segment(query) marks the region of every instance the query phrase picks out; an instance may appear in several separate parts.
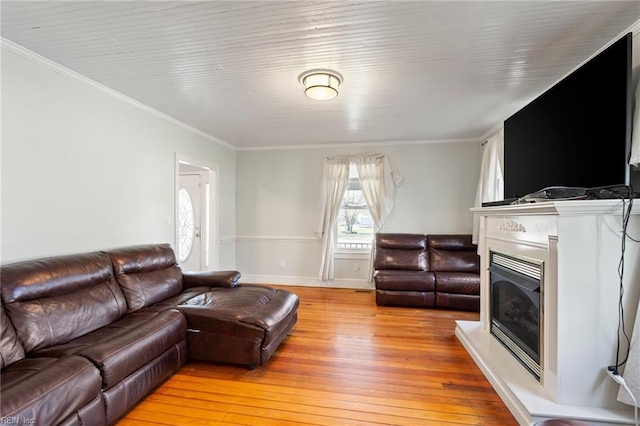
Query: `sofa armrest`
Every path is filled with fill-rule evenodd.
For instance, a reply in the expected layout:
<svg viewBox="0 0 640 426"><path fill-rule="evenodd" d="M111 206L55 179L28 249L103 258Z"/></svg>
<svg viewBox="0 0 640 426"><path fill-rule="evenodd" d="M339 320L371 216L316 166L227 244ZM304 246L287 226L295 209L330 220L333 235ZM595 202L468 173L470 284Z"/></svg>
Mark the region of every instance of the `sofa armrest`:
<svg viewBox="0 0 640 426"><path fill-rule="evenodd" d="M225 287L229 288L236 287L241 276L240 272L236 271L188 271L183 273L183 282L184 288L203 287Z"/></svg>

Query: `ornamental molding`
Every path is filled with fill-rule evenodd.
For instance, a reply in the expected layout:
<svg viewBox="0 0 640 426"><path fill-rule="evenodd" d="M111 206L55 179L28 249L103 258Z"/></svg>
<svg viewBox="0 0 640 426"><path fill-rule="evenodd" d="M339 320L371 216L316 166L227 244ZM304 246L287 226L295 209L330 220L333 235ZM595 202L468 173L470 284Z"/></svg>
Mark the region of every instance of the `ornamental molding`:
<svg viewBox="0 0 640 426"><path fill-rule="evenodd" d="M521 232L526 233L527 231L525 227L523 225L512 220L507 220L497 226L498 231L499 230L511 232Z"/></svg>

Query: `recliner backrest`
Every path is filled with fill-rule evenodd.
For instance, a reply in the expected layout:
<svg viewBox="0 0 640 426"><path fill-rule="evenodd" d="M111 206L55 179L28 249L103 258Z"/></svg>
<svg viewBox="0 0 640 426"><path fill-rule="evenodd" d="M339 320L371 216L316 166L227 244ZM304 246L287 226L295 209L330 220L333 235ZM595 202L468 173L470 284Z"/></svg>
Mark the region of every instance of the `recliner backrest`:
<svg viewBox="0 0 640 426"><path fill-rule="evenodd" d="M61 256L21 262L3 266L0 271L2 303L7 314L14 326L25 353L67 342L118 320L127 310L125 299L114 277L109 257L105 253L96 252L75 255Z"/></svg>
<svg viewBox="0 0 640 426"><path fill-rule="evenodd" d="M0 369L4 368L13 363L25 357L24 349L18 340L15 330L10 320L6 315L3 308L0 305Z"/></svg>
<svg viewBox="0 0 640 426"><path fill-rule="evenodd" d="M427 235L427 242L429 249L429 267L431 271L438 272L458 272L479 273L479 257L477 254L477 246L473 244L471 235Z"/></svg>
<svg viewBox="0 0 640 426"><path fill-rule="evenodd" d="M177 263L174 252L169 244L157 244L128 247L106 252L111 259L116 279L119 284L126 299L129 310L129 313L154 304L181 292L183 288L183 275Z"/></svg>
<svg viewBox="0 0 640 426"><path fill-rule="evenodd" d="M375 237L374 270L407 270L424 271L428 270L428 255L425 235L417 234L387 233L377 233Z"/></svg>

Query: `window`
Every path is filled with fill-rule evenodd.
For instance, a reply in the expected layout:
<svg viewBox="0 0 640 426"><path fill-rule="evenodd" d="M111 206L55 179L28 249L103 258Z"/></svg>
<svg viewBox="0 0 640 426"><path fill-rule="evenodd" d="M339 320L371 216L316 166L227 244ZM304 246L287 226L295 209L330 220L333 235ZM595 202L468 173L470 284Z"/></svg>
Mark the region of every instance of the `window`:
<svg viewBox="0 0 640 426"><path fill-rule="evenodd" d="M195 232L194 213L193 204L188 192L185 188L180 188L178 192L178 262L184 262L190 256L193 245Z"/></svg>
<svg viewBox="0 0 640 426"><path fill-rule="evenodd" d="M336 223L337 241L336 248L343 249L359 249L368 251L371 249L373 236L373 221L365 200L359 179L356 166L350 163L349 178L349 183L345 192L342 203Z"/></svg>

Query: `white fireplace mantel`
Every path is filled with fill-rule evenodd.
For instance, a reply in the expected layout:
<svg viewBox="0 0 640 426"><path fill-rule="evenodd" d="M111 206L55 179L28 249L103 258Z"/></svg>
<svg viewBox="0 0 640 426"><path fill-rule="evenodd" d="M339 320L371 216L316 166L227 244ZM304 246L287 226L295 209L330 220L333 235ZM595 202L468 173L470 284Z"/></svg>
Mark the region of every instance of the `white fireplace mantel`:
<svg viewBox="0 0 640 426"><path fill-rule="evenodd" d="M480 219L478 250L481 257L481 300L480 321L457 321L456 334L521 425L529 425L546 418L571 418L597 424L633 424L632 408L616 401L619 386L606 375L606 367L615 363L619 289L618 266L621 254L622 200L576 200L471 209ZM543 262L544 267L541 364L542 376L540 383L489 332L490 321L488 257L490 250ZM640 244L627 239L625 254L624 298L623 302L627 332L631 334L640 295ZM636 200L627 233L636 239L640 238L640 200Z"/></svg>

